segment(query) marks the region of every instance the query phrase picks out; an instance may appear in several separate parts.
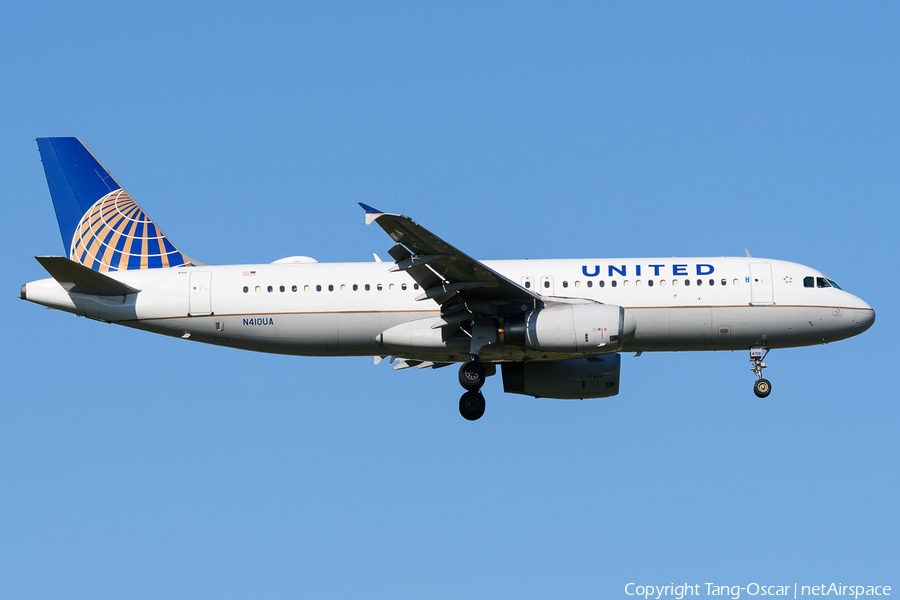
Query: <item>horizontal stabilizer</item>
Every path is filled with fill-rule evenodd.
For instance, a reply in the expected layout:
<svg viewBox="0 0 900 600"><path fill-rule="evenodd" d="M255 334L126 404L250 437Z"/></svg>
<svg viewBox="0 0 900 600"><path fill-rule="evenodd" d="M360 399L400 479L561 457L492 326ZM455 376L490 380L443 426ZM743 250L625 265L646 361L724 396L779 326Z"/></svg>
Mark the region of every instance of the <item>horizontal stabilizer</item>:
<svg viewBox="0 0 900 600"><path fill-rule="evenodd" d="M67 258L59 256L40 256L35 258L45 269L67 292L72 293L101 296L121 296L137 293L141 290L136 289L99 272L93 270Z"/></svg>

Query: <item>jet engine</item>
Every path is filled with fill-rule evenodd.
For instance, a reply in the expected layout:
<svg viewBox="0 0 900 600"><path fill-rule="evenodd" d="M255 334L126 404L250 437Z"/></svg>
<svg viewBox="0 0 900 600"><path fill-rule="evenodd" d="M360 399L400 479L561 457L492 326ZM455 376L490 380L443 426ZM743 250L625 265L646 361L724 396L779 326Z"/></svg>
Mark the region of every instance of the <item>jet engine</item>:
<svg viewBox="0 0 900 600"><path fill-rule="evenodd" d="M633 315L620 306L601 304L579 304L550 307L529 312L523 315L506 318L504 326L504 344L540 351L572 353L576 352L597 353L614 352L621 349L623 342L634 335L635 325Z"/></svg>
<svg viewBox="0 0 900 600"><path fill-rule="evenodd" d="M560 399L578 399L612 397L619 393L620 357L618 353L601 356L559 361L539 361L508 363L502 363L504 392L540 397Z"/></svg>

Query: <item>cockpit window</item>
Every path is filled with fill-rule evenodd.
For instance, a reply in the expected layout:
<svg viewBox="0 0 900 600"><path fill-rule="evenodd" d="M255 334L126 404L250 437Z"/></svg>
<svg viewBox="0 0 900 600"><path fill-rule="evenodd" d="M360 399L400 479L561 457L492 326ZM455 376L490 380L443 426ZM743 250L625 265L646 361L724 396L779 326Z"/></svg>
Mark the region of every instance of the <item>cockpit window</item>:
<svg viewBox="0 0 900 600"><path fill-rule="evenodd" d="M834 282L829 279L821 277L816 278L818 288L824 288L835 287L838 289L840 289Z"/></svg>
<svg viewBox="0 0 900 600"><path fill-rule="evenodd" d="M835 281L826 278L826 281L833 287L839 290L843 290L842 289Z"/></svg>
<svg viewBox="0 0 900 600"><path fill-rule="evenodd" d="M810 276L809 277L805 277L803 280L803 284L805 288L811 288L815 287L815 283L814 282L815 278Z"/></svg>

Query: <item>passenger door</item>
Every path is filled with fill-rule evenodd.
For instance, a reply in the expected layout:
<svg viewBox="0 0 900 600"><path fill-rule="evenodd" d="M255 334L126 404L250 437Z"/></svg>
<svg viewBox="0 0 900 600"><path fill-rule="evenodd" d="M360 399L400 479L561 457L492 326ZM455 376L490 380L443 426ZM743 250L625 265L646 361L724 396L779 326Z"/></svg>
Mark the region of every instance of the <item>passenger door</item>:
<svg viewBox="0 0 900 600"><path fill-rule="evenodd" d="M750 270L751 300L751 305L774 305L774 300L773 287L771 265L767 263L750 263Z"/></svg>
<svg viewBox="0 0 900 600"><path fill-rule="evenodd" d="M188 316L205 316L212 315L211 304L211 272L197 272L195 271L190 273L189 308Z"/></svg>

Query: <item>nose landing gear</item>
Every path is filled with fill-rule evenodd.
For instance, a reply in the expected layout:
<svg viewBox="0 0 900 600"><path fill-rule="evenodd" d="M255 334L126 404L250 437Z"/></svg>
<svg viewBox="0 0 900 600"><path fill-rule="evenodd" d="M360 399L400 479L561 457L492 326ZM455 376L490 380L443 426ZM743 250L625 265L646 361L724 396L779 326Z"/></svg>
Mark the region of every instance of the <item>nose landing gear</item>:
<svg viewBox="0 0 900 600"><path fill-rule="evenodd" d="M766 379L762 378L762 370L768 366L762 361L767 356L769 349L763 355L761 346L753 346L750 350L751 369L756 376L757 380L754 385L754 392L757 397L764 398L770 394L771 390L771 383Z"/></svg>
<svg viewBox="0 0 900 600"><path fill-rule="evenodd" d="M486 380L486 371L484 366L476 357L461 365L459 372L459 382L466 391L460 398L459 407L460 414L467 420L474 421L482 417L485 410L485 400L480 391Z"/></svg>

